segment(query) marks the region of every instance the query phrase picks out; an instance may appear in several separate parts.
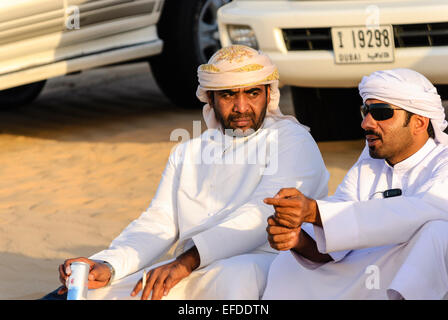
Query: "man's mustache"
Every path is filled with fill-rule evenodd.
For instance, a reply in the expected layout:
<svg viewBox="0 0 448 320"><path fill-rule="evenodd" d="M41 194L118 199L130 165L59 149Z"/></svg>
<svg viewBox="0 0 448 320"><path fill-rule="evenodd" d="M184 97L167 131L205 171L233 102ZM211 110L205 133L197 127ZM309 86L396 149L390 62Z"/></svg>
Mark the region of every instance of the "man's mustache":
<svg viewBox="0 0 448 320"><path fill-rule="evenodd" d="M373 135L379 137L377 138L382 139L382 135L379 133L372 130L365 130L364 134L365 136L369 135Z"/></svg>
<svg viewBox="0 0 448 320"><path fill-rule="evenodd" d="M229 115L228 119L231 121L233 121L243 119L248 119L248 118L252 120L254 119L254 114L252 113L246 113L242 114L238 113L239 114L233 114Z"/></svg>

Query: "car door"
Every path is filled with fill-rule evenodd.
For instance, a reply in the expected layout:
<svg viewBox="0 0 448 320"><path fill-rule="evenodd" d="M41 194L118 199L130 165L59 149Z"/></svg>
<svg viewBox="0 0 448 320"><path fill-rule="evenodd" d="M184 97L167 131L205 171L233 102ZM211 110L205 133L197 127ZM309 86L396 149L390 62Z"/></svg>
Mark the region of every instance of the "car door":
<svg viewBox="0 0 448 320"><path fill-rule="evenodd" d="M0 1L0 74L22 69L28 65L33 63L32 61L22 62L17 59L23 56L27 55L31 52L39 52L43 50L49 50L57 48L59 41L31 42L29 40L48 35L64 31L64 7L63 0L24 0L22 1ZM27 45L19 45L25 43Z"/></svg>
<svg viewBox="0 0 448 320"><path fill-rule="evenodd" d="M114 21L127 21L126 31L132 28L138 28L142 27L141 21L135 18L146 16L148 17L143 25L148 26L156 23L158 20L147 16L155 12L160 11L154 9L159 9L163 1L159 0L66 0L65 5L66 21L67 31L75 30L101 24L109 24ZM116 32L111 29L110 33Z"/></svg>
<svg viewBox="0 0 448 320"><path fill-rule="evenodd" d="M150 41L158 40L155 26L159 18L162 0L64 0L65 26L65 30L61 36L59 45L57 49L54 53L55 58L59 60L94 54L123 47L127 47Z"/></svg>

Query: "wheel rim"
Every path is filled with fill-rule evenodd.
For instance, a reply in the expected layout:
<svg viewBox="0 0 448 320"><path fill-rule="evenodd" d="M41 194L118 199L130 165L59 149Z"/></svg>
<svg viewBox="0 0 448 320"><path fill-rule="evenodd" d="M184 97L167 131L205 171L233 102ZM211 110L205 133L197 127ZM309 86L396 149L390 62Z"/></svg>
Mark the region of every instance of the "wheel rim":
<svg viewBox="0 0 448 320"><path fill-rule="evenodd" d="M206 0L202 8L199 16L198 27L198 37L199 53L201 61L206 62L215 52L221 48L219 36L218 26L217 19L217 12L220 7L230 2L232 0Z"/></svg>

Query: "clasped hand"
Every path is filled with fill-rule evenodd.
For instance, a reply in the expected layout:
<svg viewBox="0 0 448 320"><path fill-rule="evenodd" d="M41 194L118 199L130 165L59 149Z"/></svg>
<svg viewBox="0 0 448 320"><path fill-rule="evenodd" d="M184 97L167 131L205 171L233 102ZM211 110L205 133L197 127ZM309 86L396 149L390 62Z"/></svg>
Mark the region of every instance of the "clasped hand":
<svg viewBox="0 0 448 320"><path fill-rule="evenodd" d="M294 188L283 188L272 198L263 199L265 203L274 206L275 214L267 218L268 226L266 229L268 234L268 240L271 246L277 250L287 250L298 247L300 241L301 227L302 223L307 222L319 225L321 224L316 201L305 196L298 190Z"/></svg>

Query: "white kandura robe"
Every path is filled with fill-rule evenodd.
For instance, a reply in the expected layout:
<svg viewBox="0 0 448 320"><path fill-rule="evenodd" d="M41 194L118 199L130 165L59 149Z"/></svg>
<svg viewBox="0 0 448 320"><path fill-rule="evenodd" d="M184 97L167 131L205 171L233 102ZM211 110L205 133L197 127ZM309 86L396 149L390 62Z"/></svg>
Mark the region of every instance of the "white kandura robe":
<svg viewBox="0 0 448 320"><path fill-rule="evenodd" d="M410 157L392 167L384 160L370 158L367 147L356 163L349 171L334 195L317 201L324 228L304 224L304 229L315 239L320 252L330 254L335 260L324 264L315 263L291 251L283 252L272 262L263 299L395 299L399 298L412 299L442 299L448 291L448 148L429 139L421 149ZM380 192L393 188L401 188L404 195L383 199Z"/></svg>
<svg viewBox="0 0 448 320"><path fill-rule="evenodd" d="M108 261L115 269L115 280L111 286L89 291L88 299L129 299L131 291L142 275L142 269L149 267L178 240L177 255L196 245L200 255L200 267L189 276L176 285L164 299L259 299L264 289L269 265L278 252L272 249L267 242L267 217L273 214L272 207L263 203L264 197L273 197L282 187L298 187L309 197L324 198L327 194L328 173L316 144L304 127L290 120L276 120L267 116L261 129L248 137L233 139L214 129L212 136L208 130L200 136L177 146L170 156L157 191L148 209L125 229L111 244L109 248L89 258ZM244 150L248 151L241 161L232 164L228 157ZM216 154L215 163L209 164L205 163L211 154ZM254 162L252 156L257 156L259 160ZM258 146L258 151L254 151L253 145Z"/></svg>

